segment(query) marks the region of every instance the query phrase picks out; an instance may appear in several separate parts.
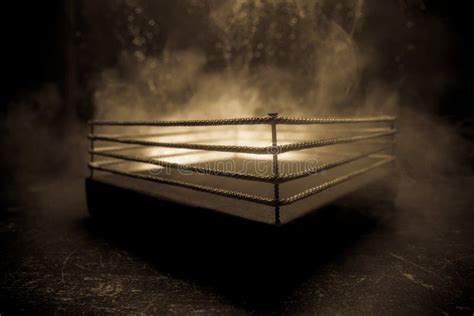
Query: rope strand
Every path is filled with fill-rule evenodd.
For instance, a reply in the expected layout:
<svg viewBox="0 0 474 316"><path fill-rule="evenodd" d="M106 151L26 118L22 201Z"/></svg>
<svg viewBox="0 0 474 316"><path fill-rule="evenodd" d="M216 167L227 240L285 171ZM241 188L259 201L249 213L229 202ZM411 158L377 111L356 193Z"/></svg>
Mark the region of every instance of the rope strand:
<svg viewBox="0 0 474 316"><path fill-rule="evenodd" d="M375 163L369 166L333 179L310 189L306 190L291 197L285 199L281 199L280 202L281 205L288 205L316 194L336 185L349 180L357 176L361 175L390 162L394 161L394 157L391 157Z"/></svg>
<svg viewBox="0 0 474 316"><path fill-rule="evenodd" d="M89 139L93 140L113 142L128 144L148 146L188 149L213 151L224 152L245 153L265 155L273 155L276 149L279 154L281 153L332 145L348 143L364 140L387 136L394 134L397 130L390 130L392 131L381 133L375 133L367 135L362 135L327 139L288 144L287 145L271 146L248 146L226 145L217 145L197 144L183 143L161 142L112 137L104 135L89 135Z"/></svg>
<svg viewBox="0 0 474 316"><path fill-rule="evenodd" d="M237 125L248 125L271 124L274 122L277 124L293 125L326 124L355 123L367 123L388 122L395 121L397 117L391 116L378 116L370 117L348 118L336 118L332 117L324 118L303 118L281 117L276 118L276 120L268 116L264 116L262 117L239 118L231 119L197 120L156 121L148 121L142 120L136 121L114 120L92 120L87 123L91 125L110 126L159 126L163 127L182 126L214 126Z"/></svg>
<svg viewBox="0 0 474 316"><path fill-rule="evenodd" d="M96 170L104 171L110 173L145 180L165 184L182 187L221 196L233 198L247 201L270 206L273 206L275 203L272 199L256 196L240 192L233 191L221 189L213 188L201 185L175 180L167 179L151 175L146 175L142 174L123 171L118 170L97 165L93 163L89 163L89 168Z"/></svg>

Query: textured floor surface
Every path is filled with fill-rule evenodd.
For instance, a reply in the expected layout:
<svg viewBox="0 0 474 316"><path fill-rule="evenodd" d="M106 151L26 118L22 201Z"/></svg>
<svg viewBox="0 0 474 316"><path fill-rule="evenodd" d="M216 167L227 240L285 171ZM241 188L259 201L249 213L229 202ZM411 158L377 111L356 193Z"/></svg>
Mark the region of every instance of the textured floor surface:
<svg viewBox="0 0 474 316"><path fill-rule="evenodd" d="M382 206L372 205L370 212L358 203L330 207L311 220L313 228L283 240L263 238L253 242L245 231L229 240L227 235L213 236L197 228L189 230L190 223L183 223L183 227L167 228L166 234L150 225L147 232L128 228L112 229L99 225L88 217L85 204L83 179L42 181L41 185L29 185L21 189L12 187L3 190L0 218L0 315L8 315L12 312L74 314L124 313L129 314L239 314L243 313L308 314L428 314L450 315L474 313L474 217L472 198L466 188L472 188L472 178L428 185L420 183L403 183L397 202L398 213L381 222L366 214L382 212Z"/></svg>

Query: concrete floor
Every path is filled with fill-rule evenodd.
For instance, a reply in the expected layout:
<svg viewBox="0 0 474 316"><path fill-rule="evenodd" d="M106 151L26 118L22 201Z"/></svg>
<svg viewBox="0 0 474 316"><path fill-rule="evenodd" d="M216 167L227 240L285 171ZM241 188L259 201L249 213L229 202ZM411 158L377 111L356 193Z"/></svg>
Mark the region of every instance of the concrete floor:
<svg viewBox="0 0 474 316"><path fill-rule="evenodd" d="M429 186L419 183L405 183L397 204L398 211L387 219L378 220L386 204L373 202L370 208L350 199L325 209L307 220L305 228L279 239L244 231L230 239L228 231L211 230L223 236L215 236L186 222L180 227L162 229L151 224L142 229L104 227L88 218L85 202L83 178L45 181L38 185L30 184L20 188L10 187L1 191L2 211L0 215L0 315L16 313L101 314L262 314L407 314L472 315L474 311L474 217L471 191L473 179L461 179Z"/></svg>

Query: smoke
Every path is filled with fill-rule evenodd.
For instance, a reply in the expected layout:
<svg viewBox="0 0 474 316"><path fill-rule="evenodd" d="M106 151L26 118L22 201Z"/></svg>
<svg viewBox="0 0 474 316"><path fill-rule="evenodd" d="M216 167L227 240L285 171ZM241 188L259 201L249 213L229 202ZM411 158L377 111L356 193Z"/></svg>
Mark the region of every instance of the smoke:
<svg viewBox="0 0 474 316"><path fill-rule="evenodd" d="M56 84L47 83L35 90L23 94L20 101L15 102L2 120L4 155L3 159L6 177L13 174L11 186L17 184L21 186L36 181L46 181L50 179L84 175L84 162L88 153L84 149L88 140L84 137L86 128L72 113L65 113L63 106L64 101Z"/></svg>
<svg viewBox="0 0 474 316"><path fill-rule="evenodd" d="M364 0L341 2L335 6L326 1L194 1L181 2L169 11L182 10L187 15L162 28L171 30L163 51L158 55L144 56L145 38L139 28L128 27L137 37L132 40L132 46L121 52L118 64L102 73L95 94L96 113L98 117L135 113L139 117L156 114L175 114L195 117L202 113L202 106L216 117L226 117L238 115L260 115L267 112L279 111L288 115L303 114L307 116L331 114L355 114L366 107L358 99L361 76L365 62L354 40L353 36L361 22ZM134 14L127 17L135 24L142 25L154 20L142 12L163 9L145 1L134 1L129 10ZM387 112L387 107L380 102L376 112ZM229 114L228 108L236 109ZM196 33L182 34L192 30Z"/></svg>

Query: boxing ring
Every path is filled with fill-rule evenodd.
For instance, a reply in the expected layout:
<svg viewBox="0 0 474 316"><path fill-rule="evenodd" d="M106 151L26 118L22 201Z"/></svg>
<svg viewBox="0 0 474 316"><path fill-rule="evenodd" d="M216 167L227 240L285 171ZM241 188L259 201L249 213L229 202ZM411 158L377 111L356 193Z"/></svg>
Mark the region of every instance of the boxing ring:
<svg viewBox="0 0 474 316"><path fill-rule="evenodd" d="M98 182L150 195L154 198L169 200L179 205L203 208L269 224L280 225L288 222L377 180L389 177L393 171L396 117L388 116L344 118L296 118L279 116L276 112L265 116L233 119L165 121L113 121L97 120L89 122L90 160L89 164L90 174L88 181Z"/></svg>

